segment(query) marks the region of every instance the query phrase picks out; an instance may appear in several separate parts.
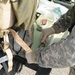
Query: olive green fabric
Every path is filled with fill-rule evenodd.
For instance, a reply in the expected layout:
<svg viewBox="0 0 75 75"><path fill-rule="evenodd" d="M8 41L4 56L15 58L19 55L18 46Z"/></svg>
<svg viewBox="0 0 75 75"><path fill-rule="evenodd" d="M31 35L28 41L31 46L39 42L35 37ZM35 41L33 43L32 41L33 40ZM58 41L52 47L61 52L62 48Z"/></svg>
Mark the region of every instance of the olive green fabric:
<svg viewBox="0 0 75 75"><path fill-rule="evenodd" d="M14 10L14 11L17 21L15 25L15 26L19 27L17 26L21 26L26 30L30 28L31 28L32 25L35 20L36 8L37 4L37 0L14 0L16 1L11 1L12 6Z"/></svg>

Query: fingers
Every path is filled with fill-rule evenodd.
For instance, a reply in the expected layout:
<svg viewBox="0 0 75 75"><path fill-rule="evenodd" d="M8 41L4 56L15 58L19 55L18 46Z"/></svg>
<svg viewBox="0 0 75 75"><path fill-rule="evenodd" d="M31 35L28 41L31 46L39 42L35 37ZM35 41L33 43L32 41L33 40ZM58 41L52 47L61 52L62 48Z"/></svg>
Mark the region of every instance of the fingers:
<svg viewBox="0 0 75 75"><path fill-rule="evenodd" d="M47 36L45 34L42 38L41 42L43 43L46 42Z"/></svg>
<svg viewBox="0 0 75 75"><path fill-rule="evenodd" d="M41 40L42 40L44 35L43 32L42 32L40 36Z"/></svg>
<svg viewBox="0 0 75 75"><path fill-rule="evenodd" d="M48 35L45 40L45 42L48 42Z"/></svg>
<svg viewBox="0 0 75 75"><path fill-rule="evenodd" d="M44 36L42 40L41 39L41 43L39 47L45 47L47 42L48 42L48 37Z"/></svg>
<svg viewBox="0 0 75 75"><path fill-rule="evenodd" d="M51 31L48 29L43 29L41 35L41 43L47 44L46 43L48 42L48 38L49 34Z"/></svg>
<svg viewBox="0 0 75 75"><path fill-rule="evenodd" d="M45 47L45 43L40 42L42 43L38 46L41 47Z"/></svg>

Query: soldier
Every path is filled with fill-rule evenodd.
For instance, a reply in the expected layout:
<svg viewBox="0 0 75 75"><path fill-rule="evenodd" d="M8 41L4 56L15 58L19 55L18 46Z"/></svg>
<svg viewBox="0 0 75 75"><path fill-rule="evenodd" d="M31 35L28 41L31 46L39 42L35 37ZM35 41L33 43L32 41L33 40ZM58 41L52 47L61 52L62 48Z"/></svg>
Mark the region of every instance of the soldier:
<svg viewBox="0 0 75 75"><path fill-rule="evenodd" d="M2 43L3 39L3 35L1 35L1 30L6 29L6 30L11 28L12 29L18 32L18 34L20 33L20 29L24 30L23 31L22 35L23 33L24 35L23 40L30 46L32 45L33 37L30 37L29 33L30 34L32 33L33 35L33 28L32 26L35 20L36 11L37 1L38 0L0 0L0 44ZM43 75L49 75L51 69L48 69L40 67L36 64L35 64L34 63L30 65L30 64L27 63L26 59L23 59L22 63L23 63L28 66L33 66L31 67L32 69L33 67L35 71L35 68L37 69L36 72L37 71L36 75L42 75L42 73L44 73ZM19 46L15 45L14 44L15 41L13 41L13 38L9 32L10 41L10 45L11 43L10 47L14 53L18 55L19 58L17 58L18 59L20 59L19 54L23 49ZM15 56L14 59L14 63L12 71L9 72L10 75L13 75L18 71L16 70L20 71L20 69L22 66L21 61L16 60L16 57L18 56ZM5 70L4 72L4 68L3 67L0 71L1 75L6 75ZM15 48L16 47L18 48ZM35 65L35 66L34 68L34 66Z"/></svg>
<svg viewBox="0 0 75 75"><path fill-rule="evenodd" d="M68 12L61 16L58 20L58 21L55 22L52 27L42 30L42 38L41 42L44 43L45 43L49 35L53 34L57 34L61 32L63 32L67 30L71 31L70 32L69 36L65 39L63 39L57 43L55 43L49 46L40 48L38 50L36 53L36 59L38 63L41 67L50 68L61 68L68 67L72 67L70 71L70 74L68 75L75 75L75 68L71 66L74 66L75 64L75 25L74 27L75 21L75 5L70 9L69 8Z"/></svg>

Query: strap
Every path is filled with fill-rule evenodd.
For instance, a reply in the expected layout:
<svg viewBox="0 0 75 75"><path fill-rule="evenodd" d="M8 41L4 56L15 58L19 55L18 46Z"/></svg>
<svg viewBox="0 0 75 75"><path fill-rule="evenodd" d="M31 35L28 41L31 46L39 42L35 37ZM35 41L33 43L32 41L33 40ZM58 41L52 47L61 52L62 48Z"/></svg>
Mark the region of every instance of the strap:
<svg viewBox="0 0 75 75"><path fill-rule="evenodd" d="M22 49L22 47L20 47L20 46L14 39L13 44L14 46L13 47L14 51L18 54ZM18 34L23 41L25 39L26 31L22 29L21 29L19 33L18 31Z"/></svg>
<svg viewBox="0 0 75 75"><path fill-rule="evenodd" d="M13 63L12 59L13 61L13 56L11 51L9 47L9 42L8 31L5 32L4 30L4 37L3 35L4 39L4 47L3 51L7 54L8 58L8 71L9 73L12 69Z"/></svg>
<svg viewBox="0 0 75 75"><path fill-rule="evenodd" d="M8 35L7 35L10 31L15 41L24 49L27 53L32 52L31 48L22 40L15 30L11 29L7 29L9 30L2 30L1 33L2 31L4 35L3 35L5 39L4 40L6 39L8 41L5 41L4 46L4 52L9 46L9 42L8 44L9 40L7 39L8 37Z"/></svg>
<svg viewBox="0 0 75 75"><path fill-rule="evenodd" d="M6 50L6 54L8 55L8 71L9 73L12 69L13 65L13 56L11 51L10 48Z"/></svg>
<svg viewBox="0 0 75 75"><path fill-rule="evenodd" d="M9 44L9 39L8 35L10 31L12 35L13 36L15 41L28 53L32 51L28 45L22 40L16 32L17 31L12 30L14 29L9 29L7 30L1 30L1 31L3 35L4 42L4 46L3 51L7 54L8 58L8 71L9 73L12 69L13 64L12 59L13 61L13 55L9 47L10 42Z"/></svg>
<svg viewBox="0 0 75 75"><path fill-rule="evenodd" d="M17 31L12 30L14 29L9 29L9 30L12 34L14 38L15 41L24 49L27 53L32 52L31 48L22 40L16 32Z"/></svg>

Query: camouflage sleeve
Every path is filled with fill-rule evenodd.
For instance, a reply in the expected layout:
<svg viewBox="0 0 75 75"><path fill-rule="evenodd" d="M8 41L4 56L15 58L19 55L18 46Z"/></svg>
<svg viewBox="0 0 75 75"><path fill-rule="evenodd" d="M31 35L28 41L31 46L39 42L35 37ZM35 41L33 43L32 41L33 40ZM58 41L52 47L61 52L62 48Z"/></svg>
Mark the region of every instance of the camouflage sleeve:
<svg viewBox="0 0 75 75"><path fill-rule="evenodd" d="M75 20L75 4L72 8L67 11L67 13L66 13L59 18L58 21L56 21L53 25L53 27L57 33L62 32L63 32L69 28Z"/></svg>
<svg viewBox="0 0 75 75"><path fill-rule="evenodd" d="M74 29L72 33L71 32L71 36L70 34L66 39L63 39L59 42L55 44L51 44L53 45L47 47L43 47L37 50L39 51L36 53L36 59L38 63L41 67L52 68L59 68L70 67L74 65L75 65L75 33L74 35L75 31L75 26Z"/></svg>

